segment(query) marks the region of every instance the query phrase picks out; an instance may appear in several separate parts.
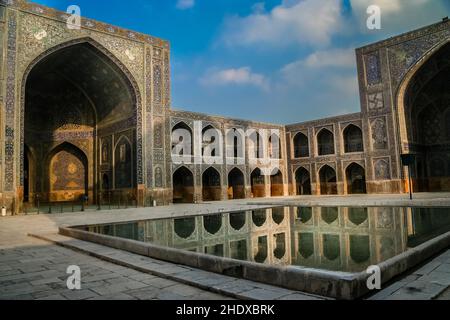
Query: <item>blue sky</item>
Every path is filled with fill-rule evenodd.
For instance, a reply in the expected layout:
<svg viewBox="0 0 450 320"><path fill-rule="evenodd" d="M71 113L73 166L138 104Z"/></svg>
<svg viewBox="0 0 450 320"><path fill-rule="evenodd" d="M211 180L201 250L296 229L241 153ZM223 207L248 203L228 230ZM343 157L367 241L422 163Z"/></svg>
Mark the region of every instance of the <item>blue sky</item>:
<svg viewBox="0 0 450 320"><path fill-rule="evenodd" d="M83 16L92 18L166 39L172 43L172 89L173 108L239 118L286 124L360 111L360 106L356 75L355 48L438 21L450 14L450 1L446 0L270 0L264 1L236 0L52 0L36 0L35 2L65 10L71 4L79 4ZM371 30L366 29L367 7L373 4L379 5L382 15L381 30Z"/></svg>

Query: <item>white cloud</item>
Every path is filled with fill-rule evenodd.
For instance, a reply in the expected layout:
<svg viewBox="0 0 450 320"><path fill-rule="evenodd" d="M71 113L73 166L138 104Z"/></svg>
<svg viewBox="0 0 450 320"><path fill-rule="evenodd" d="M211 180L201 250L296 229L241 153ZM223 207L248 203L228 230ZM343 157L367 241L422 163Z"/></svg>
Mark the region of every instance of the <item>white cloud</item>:
<svg viewBox="0 0 450 320"><path fill-rule="evenodd" d="M211 86L221 86L233 84L234 85L250 85L261 88L265 90L269 90L269 81L263 74L253 73L250 67L243 67L241 68L234 68L222 70L211 70L199 81L204 85Z"/></svg>
<svg viewBox="0 0 450 320"><path fill-rule="evenodd" d="M415 6L425 4L431 0L351 0L351 4L354 9L359 10L365 11L370 5L374 5L379 6L382 12L387 14L396 13L404 10L408 6Z"/></svg>
<svg viewBox="0 0 450 320"><path fill-rule="evenodd" d="M177 9L184 10L189 9L195 6L195 0L178 0L177 5L176 4Z"/></svg>
<svg viewBox="0 0 450 320"><path fill-rule="evenodd" d="M278 46L285 44L304 44L324 46L330 43L331 37L339 31L341 27L341 8L340 1L334 0L283 0L281 4L272 9L270 12L266 12L261 5L254 8L253 13L246 17L234 16L227 19L222 39L228 46L243 45L262 44Z"/></svg>
<svg viewBox="0 0 450 320"><path fill-rule="evenodd" d="M380 34L380 38L384 38L425 26L433 22L439 22L448 10L444 3L449 0L350 0L352 6L353 14L356 18L359 25L359 29L364 33L376 33ZM381 30L372 31L367 29L366 22L368 17L367 8L371 5L376 5L380 7L381 11Z"/></svg>
<svg viewBox="0 0 450 320"><path fill-rule="evenodd" d="M358 80L356 75L334 75L327 78L326 82L327 82L330 90L337 93L336 97L339 97L340 95L349 96L353 96L357 97L359 92L359 87Z"/></svg>
<svg viewBox="0 0 450 320"><path fill-rule="evenodd" d="M304 59L299 60L284 66L282 70L285 72L288 72L293 69L304 68L328 68L332 67L339 68L351 68L355 66L356 62L355 53L353 49L330 49L325 51L317 51L311 54Z"/></svg>

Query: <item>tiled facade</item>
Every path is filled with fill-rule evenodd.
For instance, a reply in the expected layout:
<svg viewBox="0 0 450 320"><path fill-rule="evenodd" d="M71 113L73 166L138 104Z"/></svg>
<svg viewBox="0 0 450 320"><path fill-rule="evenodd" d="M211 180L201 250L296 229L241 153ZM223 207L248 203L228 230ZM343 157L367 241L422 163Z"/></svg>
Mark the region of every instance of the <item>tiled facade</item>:
<svg viewBox="0 0 450 320"><path fill-rule="evenodd" d="M201 122L201 129L211 127L220 131L224 137L229 129L265 129L279 132L280 139L280 159L276 159L277 177L255 175L255 169L263 167L258 162L253 164L247 152L242 162L216 165L198 164L182 165L190 177L187 182L191 201L200 202L213 193L214 200L231 198L238 187L242 187L241 197L280 195L295 195L300 191L296 178L299 168L310 177L303 180L308 193L316 194L331 193L346 194L356 190L371 193L399 193L407 191L407 172L401 164L400 155L419 148L412 137L410 120L405 111L405 100L409 99L410 84L418 81L415 75L429 59L446 46L450 38L450 22L446 21L361 48L356 50L362 112L286 126L238 120L171 109L170 45L166 41L92 20L83 18L81 30L70 30L66 25L68 14L23 0L0 0L0 126L0 173L2 202L9 212L20 213L24 199L30 201L38 194L51 200L66 200L76 194L62 184L71 186L70 176L63 184L55 178L48 184L29 177L30 171L45 172L45 179L52 175L53 162L31 168L31 158L44 159L65 142L86 156L87 162L80 172L87 172L85 191L91 202L98 201L104 188L126 190L141 205L150 203L167 204L174 200L174 176L181 166L172 162L172 131L181 124L194 133L196 124ZM116 114L122 101L133 109L126 119L105 116L87 130L82 126L67 126L67 117L61 120L62 126L52 133L48 143L33 147L27 142L28 122L26 113L28 88L27 79L35 75L48 59L61 59L74 48L85 54L94 52L102 69L94 70L88 79L82 72L72 81L85 86L84 92L97 114L107 113ZM294 139L301 132L307 139L306 154L297 157ZM117 90L129 96L128 100L115 100L107 94L113 80L118 81ZM209 188L210 194L205 194L205 171L213 173ZM115 77L104 80L95 73L112 71ZM230 189L229 179L237 172L239 183ZM326 147L317 142L321 139L328 142L331 136L332 140ZM99 101L110 100L110 105L101 106ZM75 174L78 169L72 166L66 170ZM264 157L269 157L269 149L264 147ZM93 91L99 82L99 96ZM52 190L52 183L64 190ZM439 184L445 189L448 183L443 180ZM244 139L245 145L249 147L249 139ZM222 157L226 163L226 151Z"/></svg>

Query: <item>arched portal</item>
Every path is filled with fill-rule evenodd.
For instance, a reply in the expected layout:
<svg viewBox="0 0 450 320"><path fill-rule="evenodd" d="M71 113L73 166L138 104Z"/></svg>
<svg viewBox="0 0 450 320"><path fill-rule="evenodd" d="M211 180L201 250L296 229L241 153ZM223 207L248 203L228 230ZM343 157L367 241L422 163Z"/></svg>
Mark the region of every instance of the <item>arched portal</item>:
<svg viewBox="0 0 450 320"><path fill-rule="evenodd" d="M350 125L346 127L343 133L345 154L346 153L362 152L364 151L363 142L363 137L362 130L358 127L352 124L350 124Z"/></svg>
<svg viewBox="0 0 450 320"><path fill-rule="evenodd" d="M185 167L181 167L173 173L173 203L194 203L194 178L192 172Z"/></svg>
<svg viewBox="0 0 450 320"><path fill-rule="evenodd" d="M233 199L244 199L245 197L245 185L244 176L242 172L242 171L237 168L235 168L229 173L228 178L228 197L230 200Z"/></svg>
<svg viewBox="0 0 450 320"><path fill-rule="evenodd" d="M310 173L304 168L302 167L298 169L297 170L295 174L296 186L296 194L299 195L310 195L312 194L311 189L311 182Z"/></svg>
<svg viewBox="0 0 450 320"><path fill-rule="evenodd" d="M110 185L115 188L126 189L135 192L137 188L137 160L140 156L136 147L138 126L137 120L139 96L132 78L120 62L94 41L86 38L70 42L51 49L33 62L25 72L24 83L24 121L23 126L24 144L34 150L40 150L35 156L34 162L36 165L34 179L27 189L34 190L45 201L72 201L74 192L67 192L67 186L74 182L79 183L84 179L87 187L81 187L89 197L91 203L96 201L102 184L102 177L106 174L111 178ZM121 158L120 166L133 169L126 172L131 183L118 182L117 157ZM71 151L63 150L55 155L53 149L59 145L77 147L84 155L86 159L77 158ZM127 146L114 149L123 135L129 140ZM58 181L55 186L51 174L53 169L59 172ZM82 161L85 169L74 172L74 166L66 167L72 164L78 166ZM24 147L23 168L27 166ZM60 170L68 170L73 173L66 175ZM23 186L27 178L23 169Z"/></svg>
<svg viewBox="0 0 450 320"><path fill-rule="evenodd" d="M416 190L426 192L450 191L450 137L448 133L450 125L448 121L450 112L450 44L448 43L437 50L414 74L409 81L404 93L403 106L405 124L409 148L409 152L416 154L417 161L412 173Z"/></svg>
<svg viewBox="0 0 450 320"><path fill-rule="evenodd" d="M280 170L276 168L270 178L271 182L271 196L273 197L282 196L284 195L284 191L283 176Z"/></svg>
<svg viewBox="0 0 450 320"><path fill-rule="evenodd" d="M336 173L334 169L327 165L326 165L321 168L319 173L320 179L320 189L321 195L333 195L337 194L337 180Z"/></svg>
<svg viewBox="0 0 450 320"><path fill-rule="evenodd" d="M202 187L203 201L221 201L221 182L220 175L218 171L212 167L210 167L203 173L202 180Z"/></svg>
<svg viewBox="0 0 450 320"><path fill-rule="evenodd" d="M265 185L265 178L262 174L260 169L258 168L257 168L252 172L251 177L251 185L252 197L255 198L259 198L264 197L266 196Z"/></svg>
<svg viewBox="0 0 450 320"><path fill-rule="evenodd" d="M45 190L48 190L48 197L49 201L54 202L74 200L78 200L84 195L88 194L88 161L87 157L83 151L77 147L69 143L65 142L51 151L48 157L48 169L46 170L48 178L48 182L44 181Z"/></svg>
<svg viewBox="0 0 450 320"><path fill-rule="evenodd" d="M348 166L346 170L347 188L347 193L350 194L363 194L367 193L366 188L366 181L365 172L364 168L359 165L355 163L353 163Z"/></svg>

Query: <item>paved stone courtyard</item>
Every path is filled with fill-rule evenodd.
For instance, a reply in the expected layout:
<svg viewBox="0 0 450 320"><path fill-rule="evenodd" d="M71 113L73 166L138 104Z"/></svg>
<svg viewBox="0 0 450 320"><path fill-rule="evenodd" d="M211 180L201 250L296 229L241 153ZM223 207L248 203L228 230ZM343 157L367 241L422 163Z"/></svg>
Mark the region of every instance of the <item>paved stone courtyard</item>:
<svg viewBox="0 0 450 320"><path fill-rule="evenodd" d="M199 213L217 212L226 209L245 207L253 201L234 201L197 205L183 205L157 208L137 209L55 215L15 216L0 219L0 299L70 299L75 300L94 299L123 300L130 299L197 300L216 299L231 299L229 297L171 280L138 271L109 262L28 236L28 234L56 234L58 226L66 224L81 224L130 219L140 219L144 216L157 217L182 215L194 212ZM369 299L450 299L450 250L400 278ZM310 204L346 205L376 205L391 204L404 205L409 202L402 196L331 197L319 198L314 197L302 198L303 202ZM69 291L66 286L67 275L66 268L70 265L79 265L82 270L82 291ZM418 195L414 205L429 205L428 203L450 206L450 195L446 194ZM259 289L249 288L253 299L282 299L283 295L276 293L266 285ZM258 199L259 204L283 200L284 204L301 198L286 198L284 199ZM284 297L294 299L306 299L309 297L301 294L296 295L286 292ZM243 288L249 281L233 279L233 285L241 283Z"/></svg>

